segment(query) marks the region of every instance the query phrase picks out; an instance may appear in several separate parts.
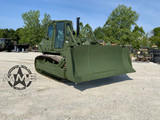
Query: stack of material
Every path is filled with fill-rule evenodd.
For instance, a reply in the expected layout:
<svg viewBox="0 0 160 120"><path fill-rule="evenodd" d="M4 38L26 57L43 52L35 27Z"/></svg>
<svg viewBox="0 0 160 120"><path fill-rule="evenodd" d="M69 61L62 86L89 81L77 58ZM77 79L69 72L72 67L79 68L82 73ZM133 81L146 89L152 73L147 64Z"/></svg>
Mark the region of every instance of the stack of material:
<svg viewBox="0 0 160 120"><path fill-rule="evenodd" d="M153 62L160 64L160 49L154 49L153 52Z"/></svg>

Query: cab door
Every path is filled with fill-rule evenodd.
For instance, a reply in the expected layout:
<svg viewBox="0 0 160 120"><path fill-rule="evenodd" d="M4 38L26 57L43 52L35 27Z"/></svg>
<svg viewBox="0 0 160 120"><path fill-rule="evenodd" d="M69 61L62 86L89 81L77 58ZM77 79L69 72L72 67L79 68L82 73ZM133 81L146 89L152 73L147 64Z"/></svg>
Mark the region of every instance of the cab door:
<svg viewBox="0 0 160 120"><path fill-rule="evenodd" d="M63 22L57 22L56 25L55 29L56 27L55 31L56 29L55 33L55 37L54 46L55 50L60 52L61 51L62 51L64 45L65 35L65 23Z"/></svg>
<svg viewBox="0 0 160 120"><path fill-rule="evenodd" d="M53 38L54 34L53 35L54 31L54 24L50 25L49 24L47 34L46 38L42 39L42 40L39 47L37 48L40 48L39 51L45 53L46 52L50 52L52 48L53 44L53 40L54 36Z"/></svg>

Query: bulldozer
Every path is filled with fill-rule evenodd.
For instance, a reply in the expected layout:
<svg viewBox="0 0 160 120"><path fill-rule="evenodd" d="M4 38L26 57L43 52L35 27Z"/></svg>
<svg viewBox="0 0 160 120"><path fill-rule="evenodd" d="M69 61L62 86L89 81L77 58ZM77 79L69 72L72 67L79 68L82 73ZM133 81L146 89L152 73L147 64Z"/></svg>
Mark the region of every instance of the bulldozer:
<svg viewBox="0 0 160 120"><path fill-rule="evenodd" d="M135 71L132 67L131 59L130 58L128 49L117 45L101 45L96 38L90 39L85 38L81 38L79 33L79 20L80 18L78 16L77 21L77 27L76 36L74 30L73 31L72 21L66 20L55 20L51 22L48 26L48 29L46 37L41 41L38 47L39 52L43 53L42 54L42 55L36 57L35 60L35 68L38 73L56 78L58 78L68 80L77 83L99 79L128 73L135 72Z"/></svg>

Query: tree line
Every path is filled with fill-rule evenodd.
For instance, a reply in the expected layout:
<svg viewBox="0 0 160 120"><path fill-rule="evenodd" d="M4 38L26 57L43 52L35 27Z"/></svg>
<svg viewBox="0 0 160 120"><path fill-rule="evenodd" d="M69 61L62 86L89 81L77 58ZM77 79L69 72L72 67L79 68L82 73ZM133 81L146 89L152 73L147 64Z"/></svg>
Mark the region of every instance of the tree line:
<svg viewBox="0 0 160 120"><path fill-rule="evenodd" d="M35 11L36 10L30 10L29 12L25 12L22 16L25 26L21 28L15 29L17 30L11 29L0 29L0 38L10 38L16 41L20 44L30 44L32 46L39 44L39 42L40 42L43 37L44 39L47 29L47 24L51 22L51 18L49 14L45 13L44 16L43 20L40 21L40 12L39 10Z"/></svg>
<svg viewBox="0 0 160 120"><path fill-rule="evenodd" d="M150 37L148 37L148 33L146 34L143 29L143 27L137 25L137 21L139 17L139 14L135 11L133 11L131 7L128 7L124 5L120 5L114 9L103 26L102 27L98 27L94 30L92 30L92 27L88 24L84 25L81 21L80 24L80 36L83 38L88 38L90 39L95 38L99 40L103 40L107 43L108 42L119 45L126 46L124 45L129 45L136 49L140 48L141 47L150 47L153 45L157 45L160 49L160 27L153 29L152 34L154 34ZM24 27L20 28L16 30L10 29L0 29L0 38L11 38L17 41L18 41L19 44L23 44L27 43L31 45L32 46L39 44L39 43L43 37L44 38L46 34L47 30L47 25L51 22L51 18L49 14L45 13L43 18L44 19L40 21L40 11L31 10L28 12L24 12L26 13L22 14L22 18L24 22Z"/></svg>

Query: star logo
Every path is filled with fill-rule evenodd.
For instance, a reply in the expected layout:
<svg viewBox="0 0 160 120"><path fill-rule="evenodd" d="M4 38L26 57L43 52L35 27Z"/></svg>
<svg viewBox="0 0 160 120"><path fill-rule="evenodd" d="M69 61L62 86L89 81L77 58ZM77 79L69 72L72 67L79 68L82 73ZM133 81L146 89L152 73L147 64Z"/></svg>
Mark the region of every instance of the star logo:
<svg viewBox="0 0 160 120"><path fill-rule="evenodd" d="M36 79L36 75L35 74L31 74L33 73L25 66L21 65L17 65L13 67L8 71L7 78L6 76L9 85L15 89L20 90L26 89L24 88L29 87L32 82L32 81Z"/></svg>

